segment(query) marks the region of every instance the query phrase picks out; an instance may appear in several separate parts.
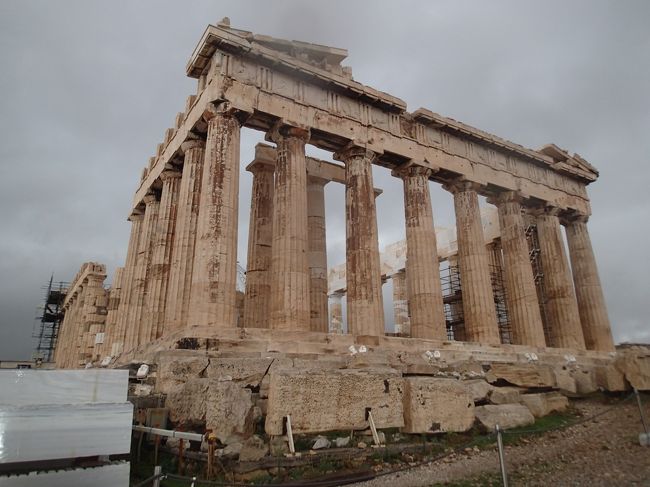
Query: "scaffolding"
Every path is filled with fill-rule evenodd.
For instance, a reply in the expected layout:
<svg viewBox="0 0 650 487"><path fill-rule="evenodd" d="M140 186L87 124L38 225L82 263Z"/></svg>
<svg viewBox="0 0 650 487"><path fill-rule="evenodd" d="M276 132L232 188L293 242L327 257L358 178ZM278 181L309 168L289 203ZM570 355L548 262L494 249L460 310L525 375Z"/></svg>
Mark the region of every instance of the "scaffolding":
<svg viewBox="0 0 650 487"><path fill-rule="evenodd" d="M63 305L67 290L67 283L63 282L54 282L52 275L47 285L42 288L45 292L45 302L42 308L42 314L38 317L33 330L32 337L36 340L36 344L33 354L33 359L45 362L52 362L54 351L60 326L64 316Z"/></svg>
<svg viewBox="0 0 650 487"><path fill-rule="evenodd" d="M547 344L551 344L546 311L547 295L545 289L543 268L542 267L542 259L536 223L534 217L529 217L527 222L526 235L529 251L529 255L535 283L545 338Z"/></svg>
<svg viewBox="0 0 650 487"><path fill-rule="evenodd" d="M512 334L506 300L506 291L504 283L504 272L502 266L494 265L490 265L490 276L494 299L497 322L500 336L500 342L503 344L512 344Z"/></svg>

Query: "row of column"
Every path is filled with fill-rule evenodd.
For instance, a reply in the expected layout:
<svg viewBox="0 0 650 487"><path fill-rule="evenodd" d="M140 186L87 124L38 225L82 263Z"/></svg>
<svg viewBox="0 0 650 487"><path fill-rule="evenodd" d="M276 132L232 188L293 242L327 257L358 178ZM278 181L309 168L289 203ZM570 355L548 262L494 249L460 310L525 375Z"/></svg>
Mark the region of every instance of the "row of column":
<svg viewBox="0 0 650 487"><path fill-rule="evenodd" d="M206 143L196 140L183 143L184 161L182 174L172 169L163 172L161 195L146 195L144 210L131 215L132 227L112 345L113 355L185 326L228 328L237 326L236 295L236 273L240 122L239 114L222 105L206 112L208 127ZM279 124L268 135L277 145L276 167L254 167L246 295L244 302L244 325L290 331L327 331L327 293L323 180L307 177L304 149L310 135L307 129ZM563 250L557 215L548 212L538 215L552 338L548 345L584 348L610 349L605 332L609 326L585 223L570 224L567 231L577 294L573 294L567 259ZM350 334L383 336L384 324L375 199L371 170L376 153L353 143L334 156L345 163L347 314ZM433 170L413 165L397 172L404 182L404 203L406 215L407 261L406 275L412 337L445 340L446 333L432 210L428 182ZM467 340L492 344L500 343L475 184L463 180L444 186L453 193L458 233L458 259L463 285L463 307ZM510 194L496 200L503 236L503 249L508 301L515 343L543 347L545 341L528 254L520 201Z"/></svg>

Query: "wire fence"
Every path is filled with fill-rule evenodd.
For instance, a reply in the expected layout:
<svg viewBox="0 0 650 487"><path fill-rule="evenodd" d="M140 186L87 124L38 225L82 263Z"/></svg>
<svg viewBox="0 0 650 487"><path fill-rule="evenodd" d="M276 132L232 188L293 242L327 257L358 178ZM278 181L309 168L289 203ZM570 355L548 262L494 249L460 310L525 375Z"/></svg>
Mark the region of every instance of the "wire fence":
<svg viewBox="0 0 650 487"><path fill-rule="evenodd" d="M184 476L169 472L159 472L130 487L159 487L161 481L168 479L183 482L189 487L208 486L233 487L249 487L253 484L257 487L332 487L357 483L376 479L412 470L438 462L476 445L476 438L472 438L452 448L448 448L443 452L432 455L428 455L420 461L407 464L397 468L376 472L366 470L347 474L330 479L310 479L277 483L256 483L234 482L200 479L196 477ZM519 429L501 429L497 426L494 431L481 436L482 442L496 442L499 455L499 464L503 486L508 487L508 480L505 466L506 462L502 436L530 436L550 433L575 427L593 421L614 411L636 398L638 405L640 421L645 432L640 435L650 436L649 431L638 391L634 390L631 394L610 407L586 417L547 428Z"/></svg>

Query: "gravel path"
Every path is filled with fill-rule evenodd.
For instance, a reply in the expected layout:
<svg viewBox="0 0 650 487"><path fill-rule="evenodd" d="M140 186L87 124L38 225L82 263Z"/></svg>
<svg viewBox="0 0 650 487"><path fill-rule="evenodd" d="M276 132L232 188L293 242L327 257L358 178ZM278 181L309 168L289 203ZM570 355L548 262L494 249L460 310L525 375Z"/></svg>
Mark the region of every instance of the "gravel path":
<svg viewBox="0 0 650 487"><path fill-rule="evenodd" d="M618 405L613 411L589 421L563 430L522 438L517 445L506 446L506 459L510 486L629 486L650 486L650 448L639 446L638 435L642 430L636 403L633 399ZM397 486L412 487L451 483L465 486L476 485L500 485L497 450L495 446L481 451L469 450L426 466L378 478L372 481L356 484L365 487L390 487ZM601 398L574 401L573 406L585 417L599 413L612 406ZM650 419L650 398L646 395L644 399L646 417Z"/></svg>

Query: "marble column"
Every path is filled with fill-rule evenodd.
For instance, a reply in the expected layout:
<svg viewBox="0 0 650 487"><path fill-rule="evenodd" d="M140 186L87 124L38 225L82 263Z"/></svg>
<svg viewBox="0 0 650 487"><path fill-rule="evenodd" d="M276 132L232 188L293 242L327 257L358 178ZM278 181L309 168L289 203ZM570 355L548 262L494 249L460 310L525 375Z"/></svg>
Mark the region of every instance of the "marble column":
<svg viewBox="0 0 650 487"><path fill-rule="evenodd" d="M331 297L330 311L331 321L329 332L335 334L343 334L343 322L342 305L342 301L343 293L334 293Z"/></svg>
<svg viewBox="0 0 650 487"><path fill-rule="evenodd" d="M146 302L147 283L151 261L151 256L153 245L153 237L160 207L160 203L155 194L149 194L144 197L145 209L141 235L139 242L136 261L133 276L133 281L131 291L131 299L127 321L125 348L127 350L137 347L141 342L140 330L143 324L143 318Z"/></svg>
<svg viewBox="0 0 650 487"><path fill-rule="evenodd" d="M118 312L121 299L124 267L120 267L115 269L109 294L105 331L104 342L101 348L103 356L111 356L112 350L112 346L115 341L116 328Z"/></svg>
<svg viewBox="0 0 650 487"><path fill-rule="evenodd" d="M569 220L565 227L577 302L586 348L590 350L605 351L614 351L615 349L603 291L591 242L587 227L587 216L578 216Z"/></svg>
<svg viewBox="0 0 650 487"><path fill-rule="evenodd" d="M308 175L307 180L308 239L308 259L310 275L310 327L311 331L327 333L329 328L328 311L327 253L326 248L325 196L324 187L330 181Z"/></svg>
<svg viewBox="0 0 650 487"><path fill-rule="evenodd" d="M447 339L443 305L437 245L429 187L429 177L434 173L431 169L418 166L412 166L400 172L404 185L404 198L407 250L406 271L410 317L411 337L443 340Z"/></svg>
<svg viewBox="0 0 650 487"><path fill-rule="evenodd" d="M205 151L205 142L201 140L187 140L180 146L184 154L184 159L177 208L177 215L168 284L164 331L164 336L186 327L188 315L197 227L200 202L202 174Z"/></svg>
<svg viewBox="0 0 650 487"><path fill-rule="evenodd" d="M138 211L133 213L129 218L132 224L123 274L121 298L117 313L115 329L112 341L111 349L109 352L111 356L115 356L123 352L125 348L126 333L129 311L131 307L131 292L133 283L135 267L138 251L139 243L142 231L142 225L144 218L144 214Z"/></svg>
<svg viewBox="0 0 650 487"><path fill-rule="evenodd" d="M309 131L296 127L282 126L274 129L270 135L277 145L277 156L273 208L273 228L271 270L270 328L278 330L297 331L310 331L310 275L307 255L308 247L307 180L305 157L305 144L309 137Z"/></svg>
<svg viewBox="0 0 650 487"><path fill-rule="evenodd" d="M272 253L274 178L275 165L257 161L248 166L247 170L253 174L250 212L246 284L244 303L243 326L255 328L269 328L269 321L271 286L271 267Z"/></svg>
<svg viewBox="0 0 650 487"><path fill-rule="evenodd" d="M494 199L498 212L503 254L504 278L508 315L512 333L513 344L546 347L543 325L530 259L528 245L525 232L526 228L522 213L522 206L520 197L516 193L507 192Z"/></svg>
<svg viewBox="0 0 650 487"><path fill-rule="evenodd" d="M237 271L237 249L240 142L241 124L235 113L227 107L220 107L210 113L203 170L194 259L188 319L189 326L220 328L235 328L237 324L236 293Z"/></svg>
<svg viewBox="0 0 650 487"><path fill-rule="evenodd" d="M581 326L579 313L568 261L564 246L557 209L546 209L537 212L537 228L539 240L541 261L544 277L544 287L546 295L546 311L549 342L547 346L560 348L585 349L585 344Z"/></svg>
<svg viewBox="0 0 650 487"><path fill-rule="evenodd" d="M500 337L496 317L496 313L488 263L488 258L478 202L477 184L466 181L460 181L444 187L453 193L456 219L458 250L458 260L461 278L463 311L465 334L468 341L496 345L500 344Z"/></svg>
<svg viewBox="0 0 650 487"><path fill-rule="evenodd" d="M161 173L162 188L159 212L153 235L151 259L147 288L146 310L143 317L143 325L140 330L140 344L155 340L163 335L163 331L167 291L177 215L177 210L181 173L174 170L166 170Z"/></svg>
<svg viewBox="0 0 650 487"><path fill-rule="evenodd" d="M375 198L372 173L372 164L377 154L365 148L353 145L349 145L336 157L344 162L346 167L346 255L347 313L348 333L356 335L384 336L384 322L382 288Z"/></svg>
<svg viewBox="0 0 650 487"><path fill-rule="evenodd" d="M411 336L411 331L409 313L408 289L407 280L405 269L400 271L392 275L393 295L393 302L395 329L396 334Z"/></svg>

